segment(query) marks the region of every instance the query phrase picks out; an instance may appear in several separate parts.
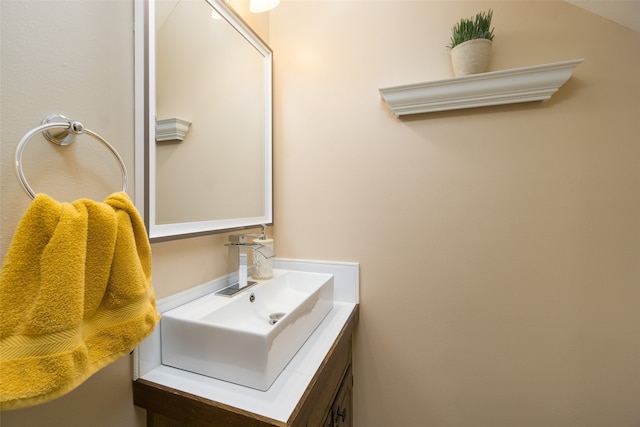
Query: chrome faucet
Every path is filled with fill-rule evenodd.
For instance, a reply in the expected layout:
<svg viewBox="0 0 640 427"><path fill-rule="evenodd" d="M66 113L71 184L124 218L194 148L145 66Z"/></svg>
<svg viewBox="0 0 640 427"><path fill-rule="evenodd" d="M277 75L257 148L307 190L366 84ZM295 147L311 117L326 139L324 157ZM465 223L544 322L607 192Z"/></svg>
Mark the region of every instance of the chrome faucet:
<svg viewBox="0 0 640 427"><path fill-rule="evenodd" d="M249 269L248 254L250 250L256 251L266 258L271 258L275 256L275 252L271 247L250 242L255 238L259 238L264 239L266 226L263 226L263 232L260 234L235 234L229 236L229 242L224 245L228 247L229 286L215 293L219 295L231 296L248 287L255 285L258 282L248 281L249 273Z"/></svg>

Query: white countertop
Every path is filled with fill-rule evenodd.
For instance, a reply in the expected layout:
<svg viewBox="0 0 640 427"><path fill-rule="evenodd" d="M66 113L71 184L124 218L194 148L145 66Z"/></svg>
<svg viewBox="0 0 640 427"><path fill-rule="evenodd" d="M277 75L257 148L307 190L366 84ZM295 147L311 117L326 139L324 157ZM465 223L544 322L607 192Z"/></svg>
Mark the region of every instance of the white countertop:
<svg viewBox="0 0 640 427"><path fill-rule="evenodd" d="M270 388L265 392L189 372L163 365L158 366L142 376L141 378L158 384L182 391L279 421L286 422L289 418L324 358L331 348L355 307L355 303L334 302L334 307L278 377Z"/></svg>
<svg viewBox="0 0 640 427"><path fill-rule="evenodd" d="M278 421L284 422L288 420L307 387L337 338L359 301L359 265L355 263L277 259L274 263L274 268L334 274L334 306L324 319L267 391L261 391L167 366L161 364L159 332L155 332L136 349L136 366L133 379L141 378L148 381L208 399ZM184 303L203 292L210 292L211 286L216 286L213 282L180 295L173 296L158 302L158 307L161 312Z"/></svg>

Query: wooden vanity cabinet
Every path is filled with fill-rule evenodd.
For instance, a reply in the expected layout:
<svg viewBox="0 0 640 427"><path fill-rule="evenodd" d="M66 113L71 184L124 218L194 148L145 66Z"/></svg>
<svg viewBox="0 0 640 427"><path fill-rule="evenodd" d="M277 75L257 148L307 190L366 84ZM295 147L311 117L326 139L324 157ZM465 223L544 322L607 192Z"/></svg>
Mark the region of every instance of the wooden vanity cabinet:
<svg viewBox="0 0 640 427"><path fill-rule="evenodd" d="M325 420L322 425L322 427L353 427L353 376L350 366L337 393L329 412L326 416Z"/></svg>
<svg viewBox="0 0 640 427"><path fill-rule="evenodd" d="M287 422L275 420L161 385L142 379L133 382L134 404L147 410L147 427L353 427L353 411L352 339L353 333L358 320L359 308L357 304L351 315L300 399Z"/></svg>
<svg viewBox="0 0 640 427"><path fill-rule="evenodd" d="M343 383L334 402L331 413L333 417L333 427L353 427L353 375L350 367L348 372L344 379Z"/></svg>

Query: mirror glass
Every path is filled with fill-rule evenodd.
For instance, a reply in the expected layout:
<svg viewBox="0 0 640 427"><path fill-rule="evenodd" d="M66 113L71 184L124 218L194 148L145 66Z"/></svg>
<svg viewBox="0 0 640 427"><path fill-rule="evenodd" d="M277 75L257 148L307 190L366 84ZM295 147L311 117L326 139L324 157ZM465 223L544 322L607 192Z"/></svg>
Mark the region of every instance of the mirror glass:
<svg viewBox="0 0 640 427"><path fill-rule="evenodd" d="M222 0L150 0L147 4L147 69L145 157L146 161L145 216L150 239L163 240L272 223L272 132L271 89L272 51Z"/></svg>

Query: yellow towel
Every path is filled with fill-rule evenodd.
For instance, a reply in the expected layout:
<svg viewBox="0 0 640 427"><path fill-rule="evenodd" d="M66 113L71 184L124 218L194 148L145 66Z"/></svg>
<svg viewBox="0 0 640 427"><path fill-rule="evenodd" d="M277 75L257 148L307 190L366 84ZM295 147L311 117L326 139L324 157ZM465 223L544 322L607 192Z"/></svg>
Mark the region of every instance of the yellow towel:
<svg viewBox="0 0 640 427"><path fill-rule="evenodd" d="M0 272L0 409L16 409L43 403L68 393L100 369L128 353L152 332L160 317L155 308L155 299L151 283L151 251L144 224L126 193L120 192L108 197L104 203L83 199L70 203L60 203L43 194L38 194L19 223Z"/></svg>

